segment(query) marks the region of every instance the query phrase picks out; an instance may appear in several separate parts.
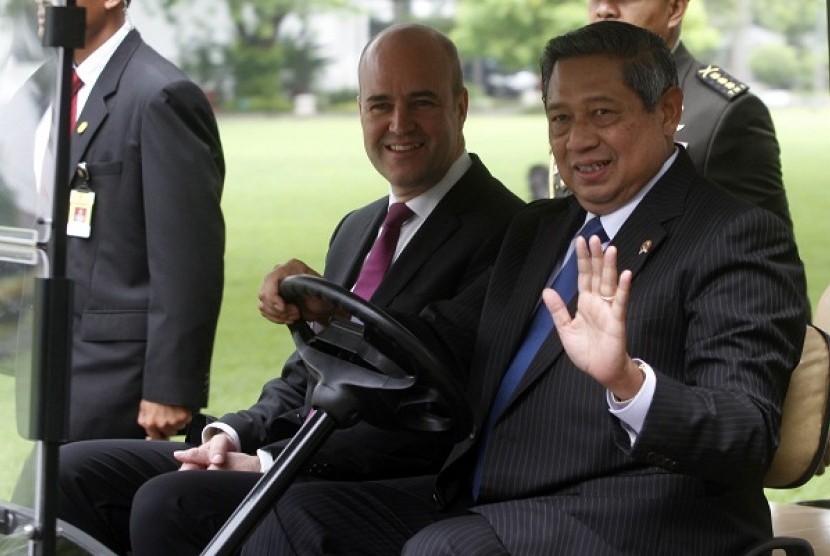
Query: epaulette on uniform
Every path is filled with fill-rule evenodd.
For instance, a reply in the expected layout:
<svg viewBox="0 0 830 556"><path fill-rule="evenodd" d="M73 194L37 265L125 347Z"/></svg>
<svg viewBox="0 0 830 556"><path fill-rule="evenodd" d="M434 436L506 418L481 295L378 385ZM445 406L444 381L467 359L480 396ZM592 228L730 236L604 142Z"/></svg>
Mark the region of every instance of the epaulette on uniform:
<svg viewBox="0 0 830 556"><path fill-rule="evenodd" d="M749 90L749 85L733 77L729 73L717 66L709 65L701 66L696 72L697 78L709 87L728 99L734 99Z"/></svg>

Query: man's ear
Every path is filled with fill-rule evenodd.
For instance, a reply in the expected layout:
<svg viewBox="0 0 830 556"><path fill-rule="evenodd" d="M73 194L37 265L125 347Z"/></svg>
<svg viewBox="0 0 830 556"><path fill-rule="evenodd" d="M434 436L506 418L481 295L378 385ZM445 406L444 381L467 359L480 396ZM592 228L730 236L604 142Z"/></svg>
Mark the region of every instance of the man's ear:
<svg viewBox="0 0 830 556"><path fill-rule="evenodd" d="M678 86L674 86L664 92L660 99L658 109L660 110L663 120L664 132L667 137L673 137L676 131L681 119L683 107L683 90Z"/></svg>
<svg viewBox="0 0 830 556"><path fill-rule="evenodd" d="M469 95L468 91L465 86L459 94L456 101L458 105L460 119L462 125L466 120L469 104Z"/></svg>
<svg viewBox="0 0 830 556"><path fill-rule="evenodd" d="M668 24L669 30L679 29L688 7L690 0L670 0L670 14Z"/></svg>

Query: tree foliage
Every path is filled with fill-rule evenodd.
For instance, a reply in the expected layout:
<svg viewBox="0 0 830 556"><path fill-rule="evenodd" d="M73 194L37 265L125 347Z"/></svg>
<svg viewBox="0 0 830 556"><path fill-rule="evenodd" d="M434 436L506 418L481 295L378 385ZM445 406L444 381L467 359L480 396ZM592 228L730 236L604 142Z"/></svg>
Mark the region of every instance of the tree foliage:
<svg viewBox="0 0 830 556"><path fill-rule="evenodd" d="M826 75L826 49L825 44L827 31L825 5L822 0L789 0L785 3L778 0L704 0L706 8L712 15L712 19L724 32L726 50L746 48L746 44L734 39L751 26L757 26L780 34L785 44L776 46L772 44L756 49L751 56L751 65L756 78L773 87L818 88L817 84L823 81Z"/></svg>
<svg viewBox="0 0 830 556"><path fill-rule="evenodd" d="M222 0L225 6L233 28L233 38L231 44L223 45L205 43L192 48L191 66L205 68L205 60L221 58L213 64L228 68L226 72L213 72L231 74L235 96L243 99L245 105L266 108L284 105L284 97L301 89L307 89L312 77L309 73L316 71L321 65L320 60L314 57L316 46L302 31L296 45L293 37L283 37L284 24L289 15L294 15L304 22L311 13L350 6L349 0ZM160 0L164 11L169 14L179 6L186 4L186 0ZM283 83L283 77L288 77L289 83Z"/></svg>
<svg viewBox="0 0 830 556"><path fill-rule="evenodd" d="M468 59L479 57L494 59L506 70L515 70L525 68L536 69L544 44L554 36L583 25L587 19L586 0L459 0L455 29L451 33L462 56Z"/></svg>
<svg viewBox="0 0 830 556"><path fill-rule="evenodd" d="M732 28L736 25L755 24L773 31L780 32L786 37L789 44L798 44L800 37L815 30L818 18L823 18L825 3L821 0L788 0L784 3L780 0L704 0L705 7L719 27L726 29Z"/></svg>
<svg viewBox="0 0 830 556"><path fill-rule="evenodd" d="M551 37L584 25L588 20L587 0L458 0L456 25L451 34L465 60L486 60L507 71L528 68L536 71L543 46ZM802 71L809 71L809 60L816 59L814 66L819 67L821 61L815 53L818 39L825 40L824 2L819 0L692 0L683 23L682 39L701 60L718 60L734 69L735 61L741 59L746 47L745 41L737 40L752 26L759 26L781 34L794 51L787 54L788 61L794 54ZM776 82L786 81L778 72ZM819 50L825 52L823 41ZM764 72L772 76L772 69Z"/></svg>
<svg viewBox="0 0 830 556"><path fill-rule="evenodd" d="M825 3L821 0L789 0L785 2L773 0L754 0L754 18L759 25L781 33L787 38L787 42L792 45L799 45L803 37L808 34L816 31L817 22L825 18Z"/></svg>
<svg viewBox="0 0 830 556"><path fill-rule="evenodd" d="M774 88L787 89L800 85L799 78L801 74L797 52L791 45L768 45L760 48L753 53L751 64L755 76L764 83Z"/></svg>
<svg viewBox="0 0 830 556"><path fill-rule="evenodd" d="M455 28L451 36L457 43L462 56L469 59L479 57L495 60L505 69L512 70L523 68L537 69L540 55L545 44L552 37L587 24L589 15L586 0L460 0ZM716 50L720 34L707 23L706 8L699 2L692 2L684 22L683 30L684 40L698 52L709 53Z"/></svg>

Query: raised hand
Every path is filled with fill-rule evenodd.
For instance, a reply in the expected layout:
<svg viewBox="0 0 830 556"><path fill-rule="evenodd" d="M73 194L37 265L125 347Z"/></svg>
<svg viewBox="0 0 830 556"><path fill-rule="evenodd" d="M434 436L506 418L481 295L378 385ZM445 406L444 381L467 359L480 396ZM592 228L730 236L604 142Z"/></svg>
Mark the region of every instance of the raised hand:
<svg viewBox="0 0 830 556"><path fill-rule="evenodd" d="M563 301L555 290L547 289L543 292L543 299L549 311L566 352L575 365L610 390L620 399L628 399L636 395L644 378L637 365L626 352L626 317L632 274L627 270L617 274L617 252L615 246L609 246L603 254L600 238L592 236L588 242L579 236L576 241L576 253L578 265L578 301L576 314L572 317Z"/></svg>

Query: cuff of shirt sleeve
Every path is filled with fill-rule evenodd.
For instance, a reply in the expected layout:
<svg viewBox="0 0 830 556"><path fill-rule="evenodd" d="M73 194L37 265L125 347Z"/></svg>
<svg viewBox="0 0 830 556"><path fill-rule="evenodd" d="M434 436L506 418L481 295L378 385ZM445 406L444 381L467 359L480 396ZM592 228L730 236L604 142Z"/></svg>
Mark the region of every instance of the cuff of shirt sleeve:
<svg viewBox="0 0 830 556"><path fill-rule="evenodd" d="M274 459L271 453L266 450L262 449L257 449L257 455L260 461L260 465L261 467L260 472L265 473L272 467L274 463Z"/></svg>
<svg viewBox="0 0 830 556"><path fill-rule="evenodd" d="M214 421L205 427L202 432L202 442L204 443L208 441L213 437L220 433L224 433L229 436L232 441L237 452L241 451L241 443L237 433L233 428L226 424L219 421Z"/></svg>
<svg viewBox="0 0 830 556"><path fill-rule="evenodd" d="M656 386L656 374L649 365L641 360L635 358L633 361L637 362L644 374L644 381L638 393L631 399L624 402L617 402L610 390L606 390L606 397L610 412L617 417L628 434L632 447L640 433L652 401Z"/></svg>

